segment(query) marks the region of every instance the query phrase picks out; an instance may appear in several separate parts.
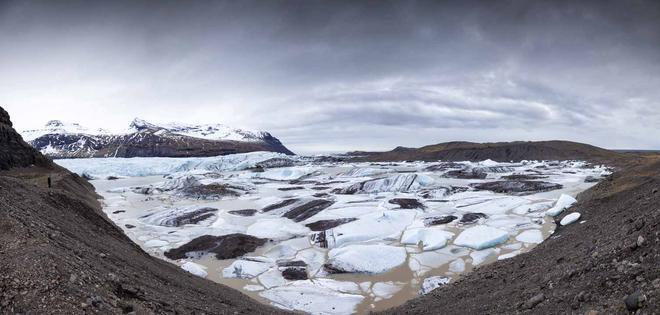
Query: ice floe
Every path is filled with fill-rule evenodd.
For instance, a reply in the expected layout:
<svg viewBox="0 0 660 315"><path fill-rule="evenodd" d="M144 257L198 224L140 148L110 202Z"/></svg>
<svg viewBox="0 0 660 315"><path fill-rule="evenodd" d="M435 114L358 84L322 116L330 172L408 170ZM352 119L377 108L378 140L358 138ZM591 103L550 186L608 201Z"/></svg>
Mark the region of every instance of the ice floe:
<svg viewBox="0 0 660 315"><path fill-rule="evenodd" d="M328 256L329 258L326 266L331 272L346 273L370 273L374 274L384 272L394 268L404 263L407 257L405 249L401 247L385 245L348 245L343 247L333 249L329 251Z"/></svg>
<svg viewBox="0 0 660 315"><path fill-rule="evenodd" d="M496 228L485 226L476 226L467 229L460 233L454 241L454 244L460 246L464 246L479 250L497 245L505 242L508 240L509 236L508 232Z"/></svg>
<svg viewBox="0 0 660 315"><path fill-rule="evenodd" d="M575 198L566 194L562 194L552 208L546 211L546 215L550 216L554 216L553 217L558 215L577 201Z"/></svg>
<svg viewBox="0 0 660 315"><path fill-rule="evenodd" d="M581 214L577 212L573 212L565 216L560 222L560 223L562 226L570 224L577 221L580 218Z"/></svg>

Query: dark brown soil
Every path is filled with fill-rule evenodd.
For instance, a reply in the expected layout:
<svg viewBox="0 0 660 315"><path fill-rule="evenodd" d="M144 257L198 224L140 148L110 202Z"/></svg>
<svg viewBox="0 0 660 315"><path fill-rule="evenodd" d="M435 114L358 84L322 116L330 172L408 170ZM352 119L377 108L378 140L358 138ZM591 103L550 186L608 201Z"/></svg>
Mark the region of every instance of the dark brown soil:
<svg viewBox="0 0 660 315"><path fill-rule="evenodd" d="M387 314L584 314L595 311L599 314L624 314L628 312L624 300L628 299L629 305L642 305L639 314L660 314L660 212L660 159L651 159L643 164L624 169L579 195L578 203L563 213L580 212L585 222L558 227L553 236L527 253L479 268L467 274L458 281L382 313Z"/></svg>

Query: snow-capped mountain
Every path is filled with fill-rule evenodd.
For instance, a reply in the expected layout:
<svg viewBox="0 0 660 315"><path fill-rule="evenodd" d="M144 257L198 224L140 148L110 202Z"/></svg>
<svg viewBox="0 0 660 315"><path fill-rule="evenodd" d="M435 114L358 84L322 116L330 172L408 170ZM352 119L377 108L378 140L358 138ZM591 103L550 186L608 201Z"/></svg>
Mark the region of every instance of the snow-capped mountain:
<svg viewBox="0 0 660 315"><path fill-rule="evenodd" d="M191 125L178 123L158 124L151 123L136 117L125 131L114 133L101 129L92 129L84 127L77 123L70 123L57 120L49 121L43 128L23 131L22 135L25 140L44 154L54 158L95 157L168 157L210 156L259 151L268 151L292 154L279 140L267 132L261 131L250 131L233 128L221 124Z"/></svg>

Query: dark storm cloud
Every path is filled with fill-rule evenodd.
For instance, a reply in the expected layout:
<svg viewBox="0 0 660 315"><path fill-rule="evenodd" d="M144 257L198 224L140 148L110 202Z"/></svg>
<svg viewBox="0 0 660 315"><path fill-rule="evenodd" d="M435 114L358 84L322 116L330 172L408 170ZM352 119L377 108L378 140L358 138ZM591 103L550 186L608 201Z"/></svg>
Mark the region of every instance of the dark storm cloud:
<svg viewBox="0 0 660 315"><path fill-rule="evenodd" d="M430 142L463 139L479 141L565 138L610 147L660 147L658 127L660 120L660 3L653 1L316 1L168 1L164 2L12 1L0 3L0 102L11 110L19 126L31 127L51 118L67 118L89 124L120 124L136 115L155 120L213 121L268 129L297 150L324 150L422 145Z"/></svg>

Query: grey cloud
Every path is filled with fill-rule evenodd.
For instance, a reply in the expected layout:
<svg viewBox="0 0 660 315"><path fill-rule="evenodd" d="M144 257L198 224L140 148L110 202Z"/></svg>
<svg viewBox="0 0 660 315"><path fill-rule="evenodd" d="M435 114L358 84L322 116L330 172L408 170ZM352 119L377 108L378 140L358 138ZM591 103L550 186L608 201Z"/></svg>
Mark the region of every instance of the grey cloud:
<svg viewBox="0 0 660 315"><path fill-rule="evenodd" d="M271 130L296 149L324 147L358 149L363 146L389 148L398 145L418 145L464 137L472 140L557 138L573 136L601 146L660 147L660 142L645 137L658 134L660 117L660 3L656 1L509 1L167 1L155 3L148 1L0 1L0 103L11 111L18 126L33 127L55 117L106 127L122 125L136 115L155 120L183 120L193 122L219 122Z"/></svg>

